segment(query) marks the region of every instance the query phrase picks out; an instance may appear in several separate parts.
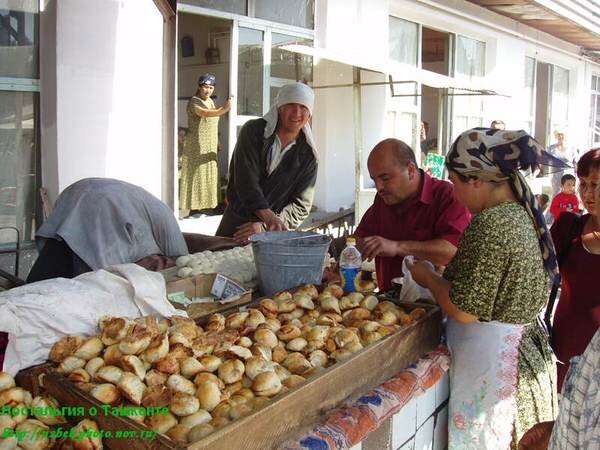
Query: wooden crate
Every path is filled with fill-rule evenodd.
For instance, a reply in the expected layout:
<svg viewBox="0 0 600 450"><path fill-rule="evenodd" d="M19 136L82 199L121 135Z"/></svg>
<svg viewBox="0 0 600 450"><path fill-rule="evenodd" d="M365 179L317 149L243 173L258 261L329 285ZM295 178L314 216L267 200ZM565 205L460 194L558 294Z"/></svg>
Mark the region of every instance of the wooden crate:
<svg viewBox="0 0 600 450"><path fill-rule="evenodd" d="M55 368L55 364L51 362L48 362L41 364L19 371L15 377L15 381L17 385L31 392L35 397L41 394L43 390L42 385L43 377Z"/></svg>
<svg viewBox="0 0 600 450"><path fill-rule="evenodd" d="M61 406L82 406L85 412L84 416L66 417L69 421L78 422L84 418L94 420L98 425L99 430L110 431L114 436L117 432L128 431L135 431L139 436L144 432L148 432L148 428L126 417L119 417L103 414L102 409L103 404L85 392L75 387L75 385L66 378L52 371L44 376L43 385L47 393L58 401ZM107 448L115 450L169 450L181 448L176 445L169 439L157 433L153 440L145 439L103 438L103 442ZM90 408L96 408L97 414L90 415Z"/></svg>
<svg viewBox="0 0 600 450"><path fill-rule="evenodd" d="M178 292L184 292L187 298L209 296L216 276L218 274L201 274L182 279L176 276L175 267L162 272L166 282L166 290L167 294ZM229 309L233 306L241 306L252 301L252 290L248 290L235 299L231 299L226 303L215 302L213 303L195 303L187 306L174 302L170 303L177 308L186 311L188 315L191 319L196 320L207 317L214 313L218 313Z"/></svg>
<svg viewBox="0 0 600 450"><path fill-rule="evenodd" d="M271 402L261 409L216 431L202 440L188 445L186 450L215 449L231 449L260 450L274 448L293 435L300 428L313 424L323 417L326 412L338 406L346 399L360 394L377 386L437 346L441 336L441 313L437 306L417 304L403 304L407 310L422 306L428 313L417 322L405 327L358 352L348 359L329 367L299 386L273 398ZM78 389L68 380L58 374L48 374L44 379L44 386L49 394L53 396L63 405L76 405L86 407L95 406L100 411L100 403L84 392ZM143 448L172 450L178 448L173 442L163 437L151 440L106 439L108 448L119 450L135 450ZM100 429L113 431L134 430L139 432L148 429L128 418L98 415L94 418L98 423Z"/></svg>

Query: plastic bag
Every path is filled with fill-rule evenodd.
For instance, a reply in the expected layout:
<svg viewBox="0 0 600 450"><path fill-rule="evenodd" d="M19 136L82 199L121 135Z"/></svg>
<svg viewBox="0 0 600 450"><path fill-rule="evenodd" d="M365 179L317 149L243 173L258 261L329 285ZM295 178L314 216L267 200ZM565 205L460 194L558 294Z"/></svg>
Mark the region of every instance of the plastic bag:
<svg viewBox="0 0 600 450"><path fill-rule="evenodd" d="M167 300L165 282L162 274L148 271L135 264L124 264L110 267L105 270L86 273L73 279L57 278L34 283L0 293L0 330L8 333L9 342L7 347L3 366L3 370L14 375L20 370L46 361L52 345L65 335L69 334L86 336L98 334L98 321L103 316L137 317L147 315L156 315L164 317L175 315L186 315L186 313L173 307Z"/></svg>
<svg viewBox="0 0 600 450"><path fill-rule="evenodd" d="M407 266L407 261L414 263L416 259L411 255L404 257L402 265L403 279L402 288L400 292L399 300L406 302L414 302L418 300L428 300L431 302L435 301L429 289L427 289L421 286L414 280L410 271ZM425 262L430 265L432 269L435 269L433 265L427 261Z"/></svg>

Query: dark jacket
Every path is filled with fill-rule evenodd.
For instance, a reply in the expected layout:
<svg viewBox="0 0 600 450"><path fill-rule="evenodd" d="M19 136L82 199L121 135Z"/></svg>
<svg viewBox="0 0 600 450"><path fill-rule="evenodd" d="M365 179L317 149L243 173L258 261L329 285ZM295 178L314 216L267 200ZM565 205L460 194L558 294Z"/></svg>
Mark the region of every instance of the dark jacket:
<svg viewBox="0 0 600 450"><path fill-rule="evenodd" d="M296 140L296 144L286 152L276 169L269 175L267 171L267 159L276 134L264 139L265 120L261 118L249 121L243 126L239 134L231 162L227 193L228 205L217 234L223 236L232 236L236 227L246 222L260 221L253 212L259 209L270 209L275 212L289 229L297 228L307 217L312 205L318 165L312 149L308 144L302 131Z"/></svg>

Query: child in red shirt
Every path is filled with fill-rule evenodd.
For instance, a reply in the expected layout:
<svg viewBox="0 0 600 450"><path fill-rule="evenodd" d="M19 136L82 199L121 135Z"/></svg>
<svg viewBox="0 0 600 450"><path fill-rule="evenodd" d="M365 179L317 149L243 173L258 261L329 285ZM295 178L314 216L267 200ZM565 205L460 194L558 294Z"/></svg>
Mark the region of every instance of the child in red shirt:
<svg viewBox="0 0 600 450"><path fill-rule="evenodd" d="M570 174L562 175L561 182L561 192L559 193L553 198L550 210L555 222L556 222L561 214L566 211L576 213L576 214L580 213L579 205L579 201L575 193L576 180L574 176Z"/></svg>

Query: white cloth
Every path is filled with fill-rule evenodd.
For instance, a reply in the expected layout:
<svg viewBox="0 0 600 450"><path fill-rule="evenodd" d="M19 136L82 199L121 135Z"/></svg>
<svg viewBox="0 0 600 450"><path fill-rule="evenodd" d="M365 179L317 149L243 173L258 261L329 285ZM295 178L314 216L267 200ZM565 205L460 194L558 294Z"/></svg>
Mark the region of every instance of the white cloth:
<svg viewBox="0 0 600 450"><path fill-rule="evenodd" d="M276 135L272 146L271 147L269 155L269 164L266 171L270 174L276 169L283 158L284 154L297 142L294 140L288 144L285 148L281 149L281 142L278 135Z"/></svg>
<svg viewBox="0 0 600 450"><path fill-rule="evenodd" d="M74 253L95 271L112 265L131 263L151 254L160 254L171 257L181 256L189 253L182 234L172 211L163 203L151 194L140 187L118 180L107 178L85 178L67 187L57 198L53 212L36 233L36 243L40 252L45 244L46 238L64 240Z"/></svg>
<svg viewBox="0 0 600 450"><path fill-rule="evenodd" d="M518 377L519 348L526 325L518 325L496 322L476 322L464 324L448 317L446 332L448 344L452 357L452 363L450 371L450 394L448 423L449 441L448 449L474 450L485 449L510 449L517 410L516 398Z"/></svg>
<svg viewBox="0 0 600 450"><path fill-rule="evenodd" d="M135 317L153 315L168 317L175 315L186 315L186 313L173 307L167 300L165 280L162 274L148 271L135 264L125 264L94 272L89 272L73 279L57 278L30 284L0 293L0 331L7 332L9 341L6 351L3 370L14 375L20 370L46 361L52 345L65 335L79 335L88 336L98 333L98 321L103 316Z"/></svg>
<svg viewBox="0 0 600 450"><path fill-rule="evenodd" d="M278 108L286 104L293 103L297 103L307 107L312 117L314 102L314 91L308 85L297 82L285 85L279 90L275 104L270 109L262 118L267 122L264 132L264 137L268 138L275 132L278 120ZM310 125L307 122L302 129L308 144L312 149L316 160L319 161L319 156Z"/></svg>
<svg viewBox="0 0 600 450"><path fill-rule="evenodd" d="M407 262L414 264L415 260L415 257L411 255L406 255L403 260L402 265L403 278L402 276L402 288L398 299L403 302L414 302L418 300L434 300L433 296L430 290L421 286L414 280L410 271L407 266ZM433 270L435 270L433 264L428 261L424 262Z"/></svg>

